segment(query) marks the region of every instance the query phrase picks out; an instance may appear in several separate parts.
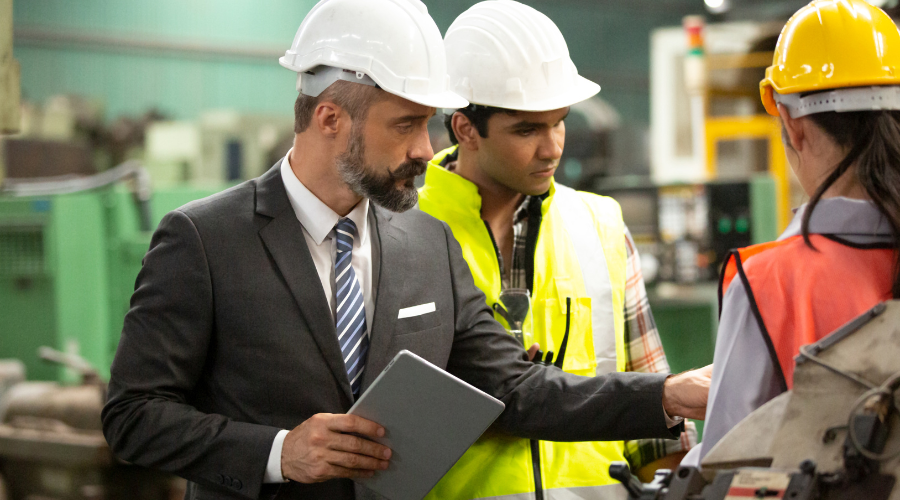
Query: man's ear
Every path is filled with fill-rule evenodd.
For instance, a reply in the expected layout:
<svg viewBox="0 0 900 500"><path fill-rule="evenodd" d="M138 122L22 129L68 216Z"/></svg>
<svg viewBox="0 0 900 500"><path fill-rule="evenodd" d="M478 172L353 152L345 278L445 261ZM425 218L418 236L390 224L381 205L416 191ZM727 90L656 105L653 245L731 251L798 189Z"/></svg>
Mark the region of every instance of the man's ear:
<svg viewBox="0 0 900 500"><path fill-rule="evenodd" d="M316 105L312 120L313 125L317 127L322 135L334 137L338 134L342 121L349 118L341 107L329 101L322 101Z"/></svg>
<svg viewBox="0 0 900 500"><path fill-rule="evenodd" d="M792 148L796 151L800 151L803 149L806 136L804 125L807 121L800 118L796 119L791 117L787 108L783 104L778 104L777 108L783 124L783 128L786 133L786 138L789 142L788 146Z"/></svg>
<svg viewBox="0 0 900 500"><path fill-rule="evenodd" d="M451 118L451 125L454 133L460 146L468 150L474 151L478 150L480 137L476 128L464 114L456 111Z"/></svg>

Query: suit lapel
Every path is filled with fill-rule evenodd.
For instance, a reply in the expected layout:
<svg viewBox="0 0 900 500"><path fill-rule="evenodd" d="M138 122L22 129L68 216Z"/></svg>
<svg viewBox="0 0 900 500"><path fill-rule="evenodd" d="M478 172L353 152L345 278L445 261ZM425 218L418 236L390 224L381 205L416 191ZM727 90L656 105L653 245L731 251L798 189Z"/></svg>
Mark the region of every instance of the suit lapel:
<svg viewBox="0 0 900 500"><path fill-rule="evenodd" d="M260 178L257 185L257 212L273 219L258 232L293 295L314 339L333 374L350 402L354 401L352 391L346 372L338 342L333 318L303 233L302 226L297 219L288 199L281 176L279 163Z"/></svg>
<svg viewBox="0 0 900 500"><path fill-rule="evenodd" d="M397 319L399 303L403 289L403 259L409 255L405 248L407 234L393 223L393 214L385 209L371 204L376 216L376 235L379 243L378 262L372 268L377 270L377 285L376 304L371 333L369 352L361 389L365 390L391 360L390 346Z"/></svg>

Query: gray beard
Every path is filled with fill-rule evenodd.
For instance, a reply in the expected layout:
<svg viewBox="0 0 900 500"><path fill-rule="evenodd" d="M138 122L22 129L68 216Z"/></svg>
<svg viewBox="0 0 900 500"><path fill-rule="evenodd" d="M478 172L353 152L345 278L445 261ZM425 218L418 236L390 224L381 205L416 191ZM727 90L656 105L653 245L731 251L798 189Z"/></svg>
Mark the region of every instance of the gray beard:
<svg viewBox="0 0 900 500"><path fill-rule="evenodd" d="M418 193L413 183L414 177L425 172L428 163L421 160L408 160L392 171L388 169L386 174L382 175L378 174L379 169L365 164L365 150L364 139L360 131L355 128L352 132L347 151L336 158L337 169L342 179L353 192L362 197L367 198L386 209L395 212L403 212L415 206L418 200ZM397 179L408 179L407 183L401 188L397 188Z"/></svg>

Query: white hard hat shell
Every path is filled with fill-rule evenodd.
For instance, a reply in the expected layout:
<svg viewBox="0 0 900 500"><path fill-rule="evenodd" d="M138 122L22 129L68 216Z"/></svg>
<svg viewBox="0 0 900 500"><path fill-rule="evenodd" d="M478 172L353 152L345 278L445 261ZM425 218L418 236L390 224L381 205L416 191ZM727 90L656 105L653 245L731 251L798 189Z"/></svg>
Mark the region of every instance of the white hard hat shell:
<svg viewBox="0 0 900 500"><path fill-rule="evenodd" d="M562 108L590 98L599 92L600 86L580 76L570 57L566 43L558 27L546 16L533 8L512 0L488 0L476 4L461 14L448 29L444 38L451 89L472 103L524 111L544 111Z"/></svg>
<svg viewBox="0 0 900 500"><path fill-rule="evenodd" d="M279 61L281 65L298 73L298 92L304 74L321 66L337 68L363 73L374 81L383 90L420 104L432 107L463 107L468 104L464 99L448 90L445 53L439 30L421 0L320 0L307 15L299 27L291 47Z"/></svg>

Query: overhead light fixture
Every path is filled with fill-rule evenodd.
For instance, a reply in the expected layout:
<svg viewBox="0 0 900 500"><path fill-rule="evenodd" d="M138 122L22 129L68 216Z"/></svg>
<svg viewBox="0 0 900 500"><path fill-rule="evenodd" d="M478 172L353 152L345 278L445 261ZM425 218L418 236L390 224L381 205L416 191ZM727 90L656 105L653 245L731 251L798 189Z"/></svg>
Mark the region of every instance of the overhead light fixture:
<svg viewBox="0 0 900 500"><path fill-rule="evenodd" d="M712 13L717 14L723 13L730 9L731 5L731 0L704 0L707 10Z"/></svg>

